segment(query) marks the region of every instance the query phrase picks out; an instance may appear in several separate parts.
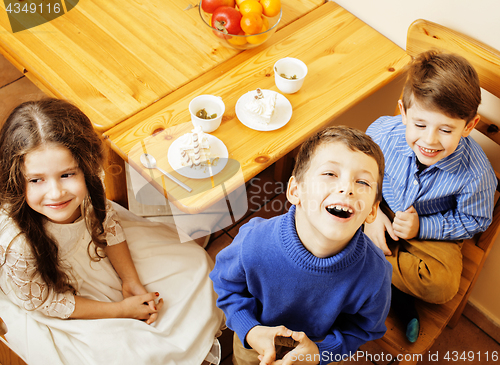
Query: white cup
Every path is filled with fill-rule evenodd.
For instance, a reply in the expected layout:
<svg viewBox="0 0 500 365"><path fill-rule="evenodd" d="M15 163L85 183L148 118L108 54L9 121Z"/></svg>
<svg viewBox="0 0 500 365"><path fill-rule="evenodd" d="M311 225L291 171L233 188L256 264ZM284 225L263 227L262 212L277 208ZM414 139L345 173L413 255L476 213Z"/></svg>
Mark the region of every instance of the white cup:
<svg viewBox="0 0 500 365"><path fill-rule="evenodd" d="M277 61L274 65L275 79L275 83L278 89L282 92L287 94L291 94L297 92L302 87L306 74L307 76L308 69L304 62L295 58L287 57ZM288 78L280 76L282 74L286 75ZM296 77L293 79L288 79L293 76Z"/></svg>
<svg viewBox="0 0 500 365"><path fill-rule="evenodd" d="M194 127L201 126L203 132L209 133L214 131L220 126L222 117L225 111L225 105L223 102L221 97L210 95L201 95L196 97L191 101L189 105L189 109L191 116L191 120ZM208 115L217 114L216 118L208 119L203 119L196 116L196 115L201 109L205 109Z"/></svg>

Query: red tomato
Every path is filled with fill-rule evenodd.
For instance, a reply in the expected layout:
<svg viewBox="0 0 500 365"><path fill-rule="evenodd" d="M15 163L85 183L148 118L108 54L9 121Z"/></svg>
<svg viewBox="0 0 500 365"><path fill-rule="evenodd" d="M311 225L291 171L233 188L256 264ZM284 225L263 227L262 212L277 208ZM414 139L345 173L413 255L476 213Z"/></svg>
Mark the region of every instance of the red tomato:
<svg viewBox="0 0 500 365"><path fill-rule="evenodd" d="M227 6L222 6L215 10L212 16L212 27L217 29L225 34L230 34L237 35L241 32L241 28L240 23L242 17L240 12L234 8ZM221 36L219 33L219 36L223 37L225 36Z"/></svg>
<svg viewBox="0 0 500 365"><path fill-rule="evenodd" d="M203 11L207 13L213 13L218 7L225 6L235 7L235 0L202 0L201 6Z"/></svg>

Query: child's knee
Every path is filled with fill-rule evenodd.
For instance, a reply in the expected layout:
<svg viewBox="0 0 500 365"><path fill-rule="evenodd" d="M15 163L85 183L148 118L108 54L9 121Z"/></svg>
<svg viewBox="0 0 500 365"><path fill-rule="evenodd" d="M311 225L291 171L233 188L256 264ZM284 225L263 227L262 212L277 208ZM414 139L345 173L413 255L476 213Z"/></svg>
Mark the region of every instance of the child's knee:
<svg viewBox="0 0 500 365"><path fill-rule="evenodd" d="M458 277L455 275L443 275L437 280L432 282L425 286L422 299L428 302L436 304L442 304L447 302L451 300L457 293L459 288L460 280L460 274Z"/></svg>

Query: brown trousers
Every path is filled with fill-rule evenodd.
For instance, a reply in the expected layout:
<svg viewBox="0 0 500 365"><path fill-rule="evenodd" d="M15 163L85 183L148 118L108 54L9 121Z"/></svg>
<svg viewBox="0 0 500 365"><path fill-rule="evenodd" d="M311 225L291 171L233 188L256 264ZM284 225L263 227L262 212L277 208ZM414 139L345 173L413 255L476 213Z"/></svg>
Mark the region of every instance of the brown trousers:
<svg viewBox="0 0 500 365"><path fill-rule="evenodd" d="M430 303L442 304L452 299L458 293L462 269L462 241L444 241L422 240L415 239L395 241L386 233L387 244L393 255L386 257L393 267L392 283L400 290ZM384 204L381 208L392 221L394 213Z"/></svg>

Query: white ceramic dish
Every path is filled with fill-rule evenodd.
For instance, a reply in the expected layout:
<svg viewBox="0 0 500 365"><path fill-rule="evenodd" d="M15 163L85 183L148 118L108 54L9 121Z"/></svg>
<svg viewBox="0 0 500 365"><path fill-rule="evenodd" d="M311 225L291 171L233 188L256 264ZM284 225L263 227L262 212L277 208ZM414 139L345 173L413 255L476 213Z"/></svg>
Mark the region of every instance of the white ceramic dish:
<svg viewBox="0 0 500 365"><path fill-rule="evenodd" d="M278 89L283 93L292 94L300 90L303 84L306 74L307 76L308 69L305 63L301 60L294 58L286 57L277 61L274 66L275 78L275 83ZM288 77L295 76L295 79L291 79L283 78L281 74L287 75Z"/></svg>
<svg viewBox="0 0 500 365"><path fill-rule="evenodd" d="M194 167L182 166L180 150L184 136L181 136L170 145L167 156L170 166L178 173L183 176L194 179L199 179L210 178L210 172L208 166ZM219 173L226 166L228 157L228 152L227 148L223 142L215 136L206 134L211 150L211 155L219 157L217 163L211 167L213 176Z"/></svg>
<svg viewBox="0 0 500 365"><path fill-rule="evenodd" d="M292 117L292 105L286 97L279 93L277 93L276 108L269 124L265 124L255 121L245 107L245 104L247 104L255 94L255 90L252 90L241 96L238 100L235 107L236 114L241 123L250 128L259 131L270 131L278 129L286 125ZM273 92L275 91L267 90L269 92Z"/></svg>
<svg viewBox="0 0 500 365"><path fill-rule="evenodd" d="M191 116L191 120L194 127L201 126L202 130L206 133L210 133L216 130L220 126L223 115L225 111L225 105L223 102L221 97L210 95L201 95L196 97L191 101L189 105L189 109ZM205 109L209 115L216 113L217 117L210 119L203 119L196 116L196 113L201 109Z"/></svg>

